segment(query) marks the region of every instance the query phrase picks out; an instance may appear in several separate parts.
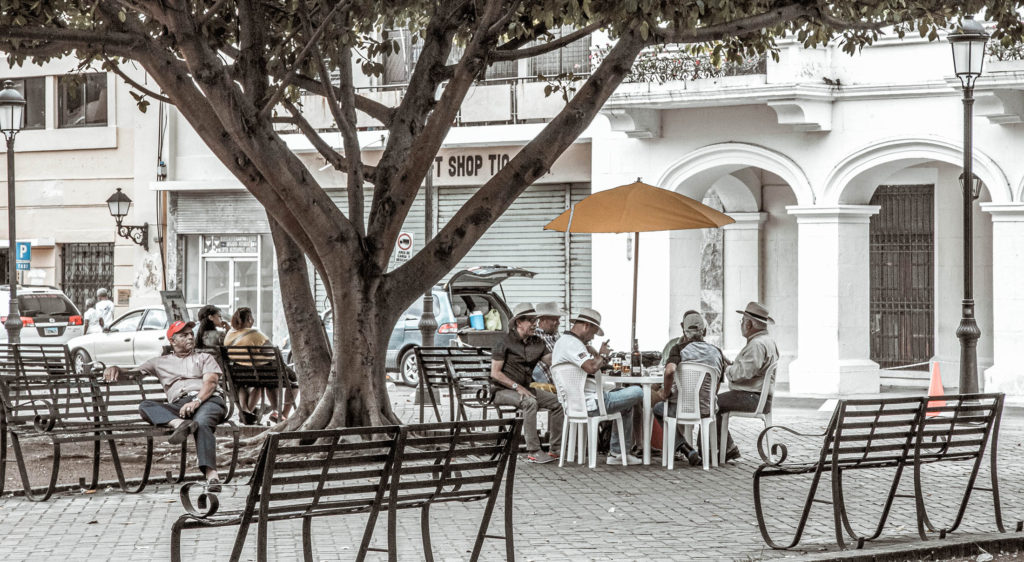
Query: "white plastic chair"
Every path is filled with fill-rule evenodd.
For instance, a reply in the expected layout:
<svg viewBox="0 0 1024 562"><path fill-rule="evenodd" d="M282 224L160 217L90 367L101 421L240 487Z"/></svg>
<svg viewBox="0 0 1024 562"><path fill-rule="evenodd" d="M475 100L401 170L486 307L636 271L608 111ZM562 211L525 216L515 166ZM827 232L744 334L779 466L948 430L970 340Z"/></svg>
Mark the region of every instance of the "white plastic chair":
<svg viewBox="0 0 1024 562"><path fill-rule="evenodd" d="M599 415L589 417L587 409L584 389L587 376L586 372L572 364L560 364L552 366L551 373L564 414L563 430L559 466L564 466L567 454L571 463L578 444L579 462L583 461L585 449L585 439L589 446L589 468L596 468L598 427L600 422L607 420L616 420L623 466L627 465L623 421L620 413L608 414L604 401L604 394L598 378L599 389L597 396Z"/></svg>
<svg viewBox="0 0 1024 562"><path fill-rule="evenodd" d="M671 413L667 403L662 419L663 432L662 465L673 471L676 430L677 423L684 425L684 430L690 430L699 424L704 470L709 470L709 465L718 466L718 442L715 419L715 413L717 408L715 388L719 376L718 369L707 365L691 362L680 362L674 374L673 379L676 398L676 411ZM709 380L711 387L709 417L702 417L700 409L700 393L705 380Z"/></svg>
<svg viewBox="0 0 1024 562"><path fill-rule="evenodd" d="M751 412L743 412L737 411L723 412L721 416L721 428L719 428L719 442L723 445L720 449L720 463L726 463L729 417L756 418L762 420L765 428L772 426L772 417L770 412L764 413L768 398L772 395L777 366L777 360L771 363L766 370L766 375L763 380L759 401L755 411ZM771 456L771 448L770 435L765 435L765 443L767 452Z"/></svg>

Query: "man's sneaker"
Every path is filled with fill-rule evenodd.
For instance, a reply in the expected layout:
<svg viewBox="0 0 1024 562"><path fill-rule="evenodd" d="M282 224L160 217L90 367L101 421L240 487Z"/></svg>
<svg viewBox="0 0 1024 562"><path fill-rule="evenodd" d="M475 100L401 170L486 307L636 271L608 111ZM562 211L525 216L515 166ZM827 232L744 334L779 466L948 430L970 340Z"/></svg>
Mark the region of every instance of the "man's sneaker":
<svg viewBox="0 0 1024 562"><path fill-rule="evenodd" d="M741 458L740 450L736 447L728 450L726 454L726 462L732 461Z"/></svg>
<svg viewBox="0 0 1024 562"><path fill-rule="evenodd" d="M526 453L526 462L539 464L543 464L555 461L558 458L542 450Z"/></svg>
<svg viewBox="0 0 1024 562"><path fill-rule="evenodd" d="M622 465L622 456L620 455L609 454L607 457L606 464L611 465ZM630 454L625 455L627 465L638 465L643 463L642 459Z"/></svg>
<svg viewBox="0 0 1024 562"><path fill-rule="evenodd" d="M207 481L206 491L213 493L219 493L222 491L222 487L221 483L218 478L212 478Z"/></svg>
<svg viewBox="0 0 1024 562"><path fill-rule="evenodd" d="M690 466L696 466L702 464L703 460L701 456L697 450L691 449L687 455L687 461Z"/></svg>

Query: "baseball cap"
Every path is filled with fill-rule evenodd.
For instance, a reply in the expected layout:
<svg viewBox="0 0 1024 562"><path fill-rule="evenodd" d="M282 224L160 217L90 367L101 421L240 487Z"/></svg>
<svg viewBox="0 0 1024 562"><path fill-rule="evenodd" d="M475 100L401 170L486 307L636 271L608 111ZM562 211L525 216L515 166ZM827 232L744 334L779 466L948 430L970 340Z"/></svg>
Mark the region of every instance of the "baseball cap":
<svg viewBox="0 0 1024 562"><path fill-rule="evenodd" d="M172 322L166 333L167 339L169 340L176 334L184 330L191 330L195 325L193 321L186 322L179 320Z"/></svg>
<svg viewBox="0 0 1024 562"><path fill-rule="evenodd" d="M700 334L706 328L706 324L701 314L694 312L690 312L684 316L682 324L684 333L693 335Z"/></svg>

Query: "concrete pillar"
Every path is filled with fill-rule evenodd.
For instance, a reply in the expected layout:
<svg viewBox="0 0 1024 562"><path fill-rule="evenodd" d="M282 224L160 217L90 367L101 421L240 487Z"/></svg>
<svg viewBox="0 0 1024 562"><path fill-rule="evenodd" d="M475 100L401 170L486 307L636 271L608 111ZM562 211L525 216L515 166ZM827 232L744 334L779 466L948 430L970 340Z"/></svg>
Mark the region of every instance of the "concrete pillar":
<svg viewBox="0 0 1024 562"><path fill-rule="evenodd" d="M1024 237L1024 204L993 204L981 204L982 210L991 214L992 230L993 328L991 334L983 334L983 337L991 337L993 342L993 365L983 372L983 392L1002 392L1010 396L1024 397L1024 348L1021 344L1024 339L1024 293L1020 291L1021 281L1024 276L1024 245L1020 244Z"/></svg>
<svg viewBox="0 0 1024 562"><path fill-rule="evenodd" d="M879 366L870 359L869 316L870 281L869 272L869 218L879 212L879 206L857 205L840 205L827 207L788 206L787 211L798 219L798 343L797 358L789 367L790 391L799 394L844 395L879 392Z"/></svg>
<svg viewBox="0 0 1024 562"><path fill-rule="evenodd" d="M743 310L748 302L753 301L763 302L762 282L761 241L763 226L767 218L767 213L727 213L737 222L721 227L724 231L724 245L723 274L724 284L723 307L723 349L734 352L742 348L745 342L740 331L739 315L735 314L734 310Z"/></svg>

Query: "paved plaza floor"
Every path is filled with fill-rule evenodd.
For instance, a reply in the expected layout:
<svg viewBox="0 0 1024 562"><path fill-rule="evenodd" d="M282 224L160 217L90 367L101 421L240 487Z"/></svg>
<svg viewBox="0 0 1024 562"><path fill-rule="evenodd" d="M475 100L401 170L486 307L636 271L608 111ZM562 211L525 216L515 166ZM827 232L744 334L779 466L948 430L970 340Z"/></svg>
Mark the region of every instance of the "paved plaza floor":
<svg viewBox="0 0 1024 562"><path fill-rule="evenodd" d="M681 462L669 473L656 462L650 466L607 466L602 456L597 467L517 464L514 507L515 545L518 560L699 560L826 559L845 555L835 549L830 505L816 504L799 549L779 552L766 547L758 531L752 501L751 474L760 462L752 445L761 425L757 420L734 420L731 425L744 456L737 462L708 471ZM40 504L9 496L0 499L0 549L4 560L166 560L169 556L169 528L182 512L175 486L160 483L135 496L109 490L90 494L68 491ZM1010 410L1004 417L999 444L999 473L1004 515L1009 526L1024 517L1024 417ZM437 560L467 560L483 507L481 503L438 506L432 509L433 546ZM353 560L365 519L360 515L320 519L313 524L315 553L318 560ZM913 499L897 499L883 538L868 545L867 553L883 554L922 545L916 533ZM768 485L765 496L772 507L772 529L779 533L790 533L807 491L807 479L793 478ZM966 466L930 470L929 514L936 523L949 519L967 474ZM861 530L878 513L885 490L878 477L851 473L846 481L852 513L861 515ZM187 560L225 560L235 532L233 528L186 532L183 551ZM818 410L819 401L802 401L799 406L779 404L774 413L775 422L805 432L821 432L832 409ZM978 490L971 501L964 524L955 537L983 539L996 530L990 494ZM300 524L288 522L270 524L271 559L286 560L301 557ZM422 560L418 511L409 510L398 515L399 560ZM409 390L401 386L392 393L395 409L409 422L416 416ZM239 506L244 498L244 489L229 486L221 496L222 507ZM483 560L504 560L502 541L490 540L485 543ZM812 455L812 441L802 441L791 448L791 456ZM379 521L373 544L386 545L386 520ZM501 501L490 526L494 533L501 532ZM254 526L245 553L246 559L255 559ZM988 486L987 461L979 478L979 486ZM826 479L818 496L827 499L828 483ZM384 554L371 554L368 560L387 559ZM943 544L936 536L929 544Z"/></svg>

